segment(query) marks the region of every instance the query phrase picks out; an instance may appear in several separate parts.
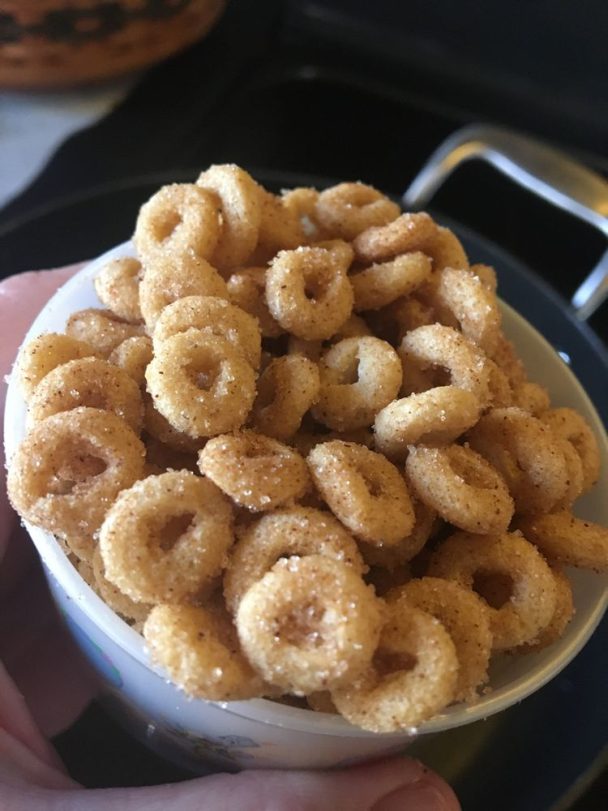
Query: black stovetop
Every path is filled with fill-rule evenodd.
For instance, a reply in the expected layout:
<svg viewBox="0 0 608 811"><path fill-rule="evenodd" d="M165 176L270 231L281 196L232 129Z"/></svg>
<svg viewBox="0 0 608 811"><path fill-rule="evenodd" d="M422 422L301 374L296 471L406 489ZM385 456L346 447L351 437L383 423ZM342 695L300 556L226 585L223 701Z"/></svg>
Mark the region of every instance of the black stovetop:
<svg viewBox="0 0 608 811"><path fill-rule="evenodd" d="M606 52L600 36L608 7L593 2L594 23L565 0L524 4L480 4L466 0L455 5L446 0L410 0L403 5L386 0L317 2L233 0L217 28L198 46L143 75L126 100L100 123L68 139L31 187L0 212L0 275L76 261L93 256L129 237L138 206L160 183L190 178L210 163L237 162L263 178L358 179L400 196L432 150L451 132L469 123L494 123L527 132L559 146L601 173L608 174L608 108L605 82L600 81ZM509 251L542 276L562 297L569 298L605 248L602 239L591 229L517 188L485 165L463 166L433 201L434 210L468 226ZM88 785L132 784L180 779L184 774L154 757L121 732L97 705L57 742L74 775ZM589 323L608 342L606 306ZM582 811L600 809L603 784L578 807ZM465 808L476 809L471 795Z"/></svg>

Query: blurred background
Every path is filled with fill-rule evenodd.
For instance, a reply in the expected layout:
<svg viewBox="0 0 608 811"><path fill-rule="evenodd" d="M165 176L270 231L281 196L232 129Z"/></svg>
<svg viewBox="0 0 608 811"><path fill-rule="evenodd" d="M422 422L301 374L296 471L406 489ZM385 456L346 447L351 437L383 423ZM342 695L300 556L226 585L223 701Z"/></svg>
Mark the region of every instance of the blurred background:
<svg viewBox="0 0 608 811"><path fill-rule="evenodd" d="M356 178L400 197L432 151L452 132L469 123L502 125L554 145L605 177L608 173L608 5L597 0L460 1L268 0L79 0L0 0L0 275L87 259L130 237L138 207L161 183L191 179L210 163L237 162L272 188ZM465 808L598 811L607 807L606 753L607 707L601 684L608 662L597 633L583 656L538 695L468 733L451 736L419 752L454 783ZM605 250L605 239L591 227L533 197L484 164L470 162L457 172L431 203L435 214L461 223L502 248L534 271L564 305ZM183 776L125 737L99 704L57 742L75 777L90 785L158 783ZM606 304L592 316L585 341L608 342L608 316Z"/></svg>

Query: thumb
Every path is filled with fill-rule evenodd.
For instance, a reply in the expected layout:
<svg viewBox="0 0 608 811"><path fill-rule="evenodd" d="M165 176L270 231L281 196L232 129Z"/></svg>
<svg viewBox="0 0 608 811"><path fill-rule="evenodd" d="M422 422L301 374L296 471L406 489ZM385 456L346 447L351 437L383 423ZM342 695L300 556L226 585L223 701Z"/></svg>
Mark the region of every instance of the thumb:
<svg viewBox="0 0 608 811"><path fill-rule="evenodd" d="M453 792L443 780L415 760L403 757L330 772L278 771L247 771L234 775L220 774L180 783L146 788L56 791L36 791L37 805L34 797L18 797L15 807L38 811L125 811L167 811L222 811L227 808L236 811L335 811L342 808L351 811L459 811L460 806Z"/></svg>

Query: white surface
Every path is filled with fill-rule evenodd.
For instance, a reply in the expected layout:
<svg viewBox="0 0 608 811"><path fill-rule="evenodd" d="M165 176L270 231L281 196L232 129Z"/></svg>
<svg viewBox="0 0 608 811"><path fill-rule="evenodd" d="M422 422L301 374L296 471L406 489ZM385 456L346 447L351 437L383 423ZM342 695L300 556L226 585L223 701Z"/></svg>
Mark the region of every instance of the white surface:
<svg viewBox="0 0 608 811"><path fill-rule="evenodd" d="M245 755L235 754L232 761L247 766L324 766L394 751L396 746L404 747L411 738L411 732L379 736L353 727L339 717L284 706L261 699L223 704L188 699L168 681L162 671L149 665L142 637L120 620L82 580L51 535L37 528L27 527L43 560L57 582L53 589L65 612L106 652L111 651L122 672L130 673L120 696L126 715L134 718L145 714L156 730L182 728L186 716L189 734L182 740L172 733L170 757L177 761L194 739L218 742L218 729L229 729L232 736L242 734L264 741ZM491 669L491 692L483 694L473 706L455 705L417 729L418 734L436 732L483 719L524 699L560 672L582 648L600 620L608 602L608 578L590 572L571 571L577 613L563 638L538 654L501 658ZM507 305L503 305L504 330L515 343L533 379L548 387L554 404L574 407L586 417L599 439L602 456L602 476L595 488L577 503L577 514L608 525L608 500L601 496L608 491L608 441L600 420L579 382L547 342ZM61 331L69 314L78 309L99 305L91 281L106 260L129 253L130 246L120 246L87 266L59 290L32 325L25 342L44 331ZM6 457L9 461L24 433L26 409L16 384L9 382L5 418ZM292 743L286 746L286 731L298 732ZM166 740L160 750L166 755Z"/></svg>
<svg viewBox="0 0 608 811"><path fill-rule="evenodd" d="M54 92L8 91L0 92L0 209L28 186L44 167L57 148L72 134L91 125L103 117L124 98L137 79L131 78L77 91Z"/></svg>

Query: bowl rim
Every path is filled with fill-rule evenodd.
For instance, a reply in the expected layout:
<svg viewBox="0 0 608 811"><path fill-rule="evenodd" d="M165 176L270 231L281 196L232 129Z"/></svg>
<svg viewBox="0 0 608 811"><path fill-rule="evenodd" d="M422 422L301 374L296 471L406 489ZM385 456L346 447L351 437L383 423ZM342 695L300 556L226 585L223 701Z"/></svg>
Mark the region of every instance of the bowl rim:
<svg viewBox="0 0 608 811"><path fill-rule="evenodd" d="M526 698L538 690L565 668L584 646L599 623L608 605L608 581L601 575L594 575L604 587L584 621L576 623L577 632L559 640L559 654L552 658L543 652L529 655L540 657L544 663L533 668L531 673L516 678L508 686L489 691L471 705L456 704L415 728L380 734L388 741L447 730L487 718ZM166 673L148 659L144 638L113 612L82 578L54 537L50 533L24 522L47 570L71 600L75 602L86 617L130 657L165 681ZM197 701L218 706L229 713L265 724L324 735L377 738L379 734L355 727L339 716L292 707L265 699L260 698L234 702L211 702L194 698L190 706L194 709ZM502 312L514 326L511 330L517 334L516 343L526 343L561 365L561 370L568 382L568 390L574 391L584 407L585 414L597 436L602 457L602 472L608 490L608 439L602 422L592 402L576 377L542 335L509 305L501 301ZM20 346L49 329L44 325L53 309L60 309L63 300L92 280L102 265L112 259L134 254L132 243L126 242L105 252L85 265L53 295L33 321ZM5 455L8 464L22 437L23 419L26 407L14 375L9 376L4 419Z"/></svg>

